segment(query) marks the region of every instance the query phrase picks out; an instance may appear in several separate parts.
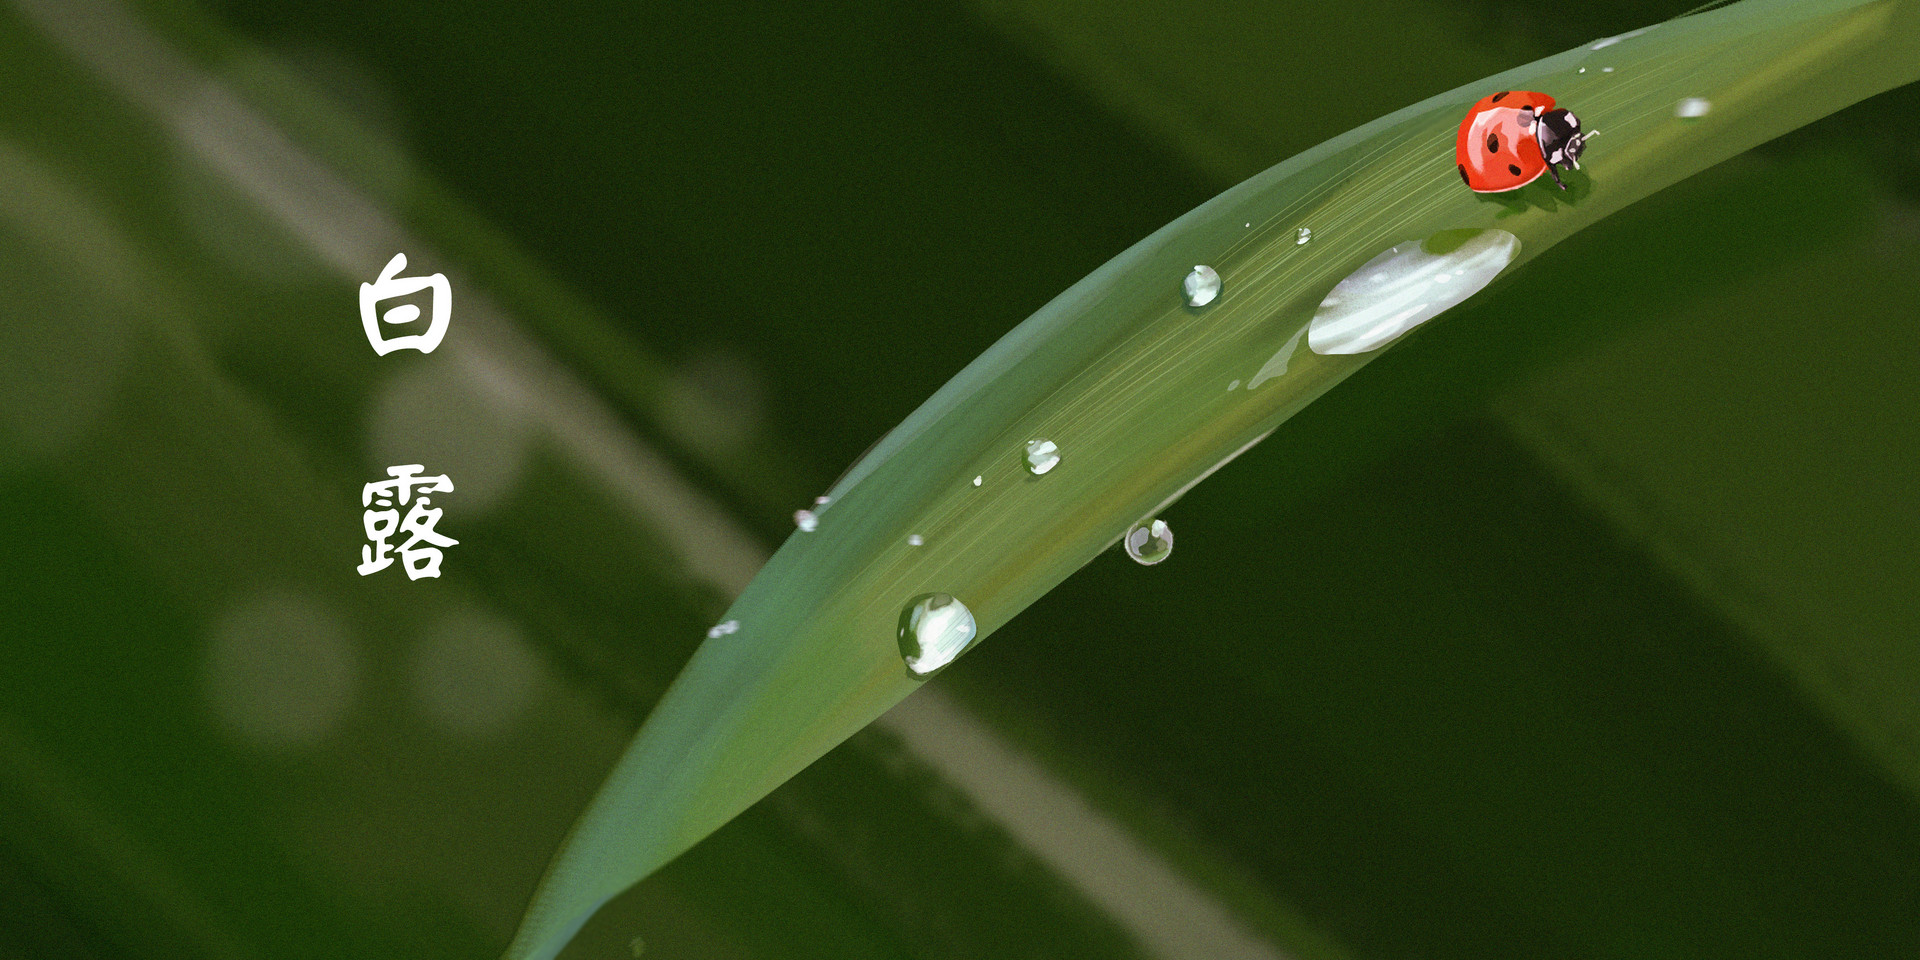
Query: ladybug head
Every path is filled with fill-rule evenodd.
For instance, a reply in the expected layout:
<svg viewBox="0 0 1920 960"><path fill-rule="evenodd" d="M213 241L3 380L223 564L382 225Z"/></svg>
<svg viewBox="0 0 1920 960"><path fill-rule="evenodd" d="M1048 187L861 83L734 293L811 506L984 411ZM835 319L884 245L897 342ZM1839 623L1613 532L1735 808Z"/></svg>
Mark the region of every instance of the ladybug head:
<svg viewBox="0 0 1920 960"><path fill-rule="evenodd" d="M1546 112L1540 116L1534 130L1542 155L1550 165L1569 166L1579 170L1578 160L1586 140L1592 133L1582 131L1577 117L1565 109L1555 109Z"/></svg>

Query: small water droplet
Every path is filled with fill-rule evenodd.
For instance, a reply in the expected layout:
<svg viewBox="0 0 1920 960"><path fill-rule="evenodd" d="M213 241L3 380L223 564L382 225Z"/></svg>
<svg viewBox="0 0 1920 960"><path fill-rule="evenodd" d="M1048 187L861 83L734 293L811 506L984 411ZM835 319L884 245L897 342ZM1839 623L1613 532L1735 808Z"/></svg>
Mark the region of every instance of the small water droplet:
<svg viewBox="0 0 1920 960"><path fill-rule="evenodd" d="M1057 445L1050 440L1038 439L1026 443L1026 459L1029 471L1036 476L1045 474L1056 466L1060 460Z"/></svg>
<svg viewBox="0 0 1920 960"><path fill-rule="evenodd" d="M1244 228L1251 228L1251 223L1246 221L1243 225Z"/></svg>
<svg viewBox="0 0 1920 960"><path fill-rule="evenodd" d="M907 543L911 546L919 546L923 545L924 541L921 535L915 534L907 536Z"/></svg>
<svg viewBox="0 0 1920 960"><path fill-rule="evenodd" d="M1603 67L1602 70L1603 73L1610 73L1614 72L1614 67Z"/></svg>
<svg viewBox="0 0 1920 960"><path fill-rule="evenodd" d="M976 475L972 482L972 486L978 487L982 485L983 481L983 475Z"/></svg>
<svg viewBox="0 0 1920 960"><path fill-rule="evenodd" d="M1578 69L1578 73L1585 74L1586 70L1585 66Z"/></svg>
<svg viewBox="0 0 1920 960"><path fill-rule="evenodd" d="M1241 383L1240 379L1235 379L1228 384L1227 391L1237 390Z"/></svg>
<svg viewBox="0 0 1920 960"><path fill-rule="evenodd" d="M1603 39L1592 44L1589 49L1598 50L1611 46L1620 42L1622 38L1617 36Z"/></svg>
<svg viewBox="0 0 1920 960"><path fill-rule="evenodd" d="M1303 245L1309 243L1312 238L1311 229L1307 227L1300 227L1297 231L1296 245Z"/></svg>
<svg viewBox="0 0 1920 960"><path fill-rule="evenodd" d="M899 619L897 639L900 652L907 668L915 677L924 679L953 661L972 643L977 632L975 619L968 608L956 598L944 593L932 593L914 597L903 610Z"/></svg>
<svg viewBox="0 0 1920 960"><path fill-rule="evenodd" d="M709 629L706 637L713 639L732 634L738 631L740 627L739 620L727 620Z"/></svg>
<svg viewBox="0 0 1920 960"><path fill-rule="evenodd" d="M1143 565L1154 565L1167 559L1173 548L1173 535L1168 524L1158 519L1136 524L1128 530L1123 540L1126 552L1134 560Z"/></svg>
<svg viewBox="0 0 1920 960"><path fill-rule="evenodd" d="M1317 309L1309 327L1308 342L1312 351L1322 354L1357 354L1379 349L1483 288L1514 260L1520 248L1519 238L1503 230L1448 230L1418 242L1398 245L1379 255L1334 286Z"/></svg>
<svg viewBox="0 0 1920 960"><path fill-rule="evenodd" d="M1202 307L1214 301L1220 293L1222 286L1221 278L1213 268L1203 265L1196 265L1183 281L1183 288L1187 305L1193 307Z"/></svg>
<svg viewBox="0 0 1920 960"><path fill-rule="evenodd" d="M832 502L832 498L828 496L823 495L815 498L814 503L815 506L826 506Z"/></svg>
<svg viewBox="0 0 1920 960"><path fill-rule="evenodd" d="M818 519L815 513L810 510L803 509L795 512L793 518L796 526L801 532L810 533L816 531L818 524Z"/></svg>
<svg viewBox="0 0 1920 960"><path fill-rule="evenodd" d="M1675 109L1675 115L1680 118L1691 119L1707 115L1711 109L1711 102L1705 98L1695 97L1689 97L1677 102Z"/></svg>

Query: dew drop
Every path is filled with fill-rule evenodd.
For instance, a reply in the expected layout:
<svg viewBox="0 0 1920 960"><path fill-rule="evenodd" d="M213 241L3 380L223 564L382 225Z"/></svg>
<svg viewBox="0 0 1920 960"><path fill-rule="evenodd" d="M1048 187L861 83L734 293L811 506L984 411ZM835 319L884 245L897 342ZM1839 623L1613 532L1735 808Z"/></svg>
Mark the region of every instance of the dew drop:
<svg viewBox="0 0 1920 960"><path fill-rule="evenodd" d="M1603 67L1602 70L1603 73L1610 73L1614 72L1614 67Z"/></svg>
<svg viewBox="0 0 1920 960"><path fill-rule="evenodd" d="M1676 117L1687 119L1697 118L1707 115L1712 107L1710 101L1704 98L1696 97L1688 97L1676 103L1675 112Z"/></svg>
<svg viewBox="0 0 1920 960"><path fill-rule="evenodd" d="M1222 280L1213 268L1203 265L1196 265L1183 281L1186 305L1193 307L1202 307L1214 301L1222 290Z"/></svg>
<svg viewBox="0 0 1920 960"><path fill-rule="evenodd" d="M822 495L815 498L814 503L815 506L826 506L832 502L832 497Z"/></svg>
<svg viewBox="0 0 1920 960"><path fill-rule="evenodd" d="M1303 245L1309 243L1312 238L1311 229L1306 227L1301 227L1297 229L1296 245Z"/></svg>
<svg viewBox="0 0 1920 960"><path fill-rule="evenodd" d="M1317 354L1357 354L1379 349L1485 287L1519 254L1519 238L1499 229L1445 231L1420 241L1399 244L1369 261L1333 287L1316 311L1309 328L1308 345Z"/></svg>
<svg viewBox="0 0 1920 960"><path fill-rule="evenodd" d="M732 634L738 631L740 627L739 620L727 620L709 629L706 637L713 639Z"/></svg>
<svg viewBox="0 0 1920 960"><path fill-rule="evenodd" d="M1149 522L1136 524L1128 530L1123 539L1123 543L1128 556L1141 565L1154 565L1167 559L1173 548L1173 535L1168 525L1162 520L1154 519Z"/></svg>
<svg viewBox="0 0 1920 960"><path fill-rule="evenodd" d="M971 644L977 633L975 618L964 604L947 593L932 593L914 597L900 614L897 638L900 651L908 671L917 678L926 678L952 662Z"/></svg>
<svg viewBox="0 0 1920 960"><path fill-rule="evenodd" d="M915 534L907 536L907 543L911 546L919 546L923 545L924 541L921 535Z"/></svg>
<svg viewBox="0 0 1920 960"><path fill-rule="evenodd" d="M1029 471L1036 476L1046 474L1060 462L1057 445L1050 440L1038 439L1026 443L1026 459Z"/></svg>
<svg viewBox="0 0 1920 960"><path fill-rule="evenodd" d="M983 475L977 475L972 481L972 485L979 488L983 482Z"/></svg>
<svg viewBox="0 0 1920 960"><path fill-rule="evenodd" d="M810 533L816 531L818 524L818 519L815 513L810 510L803 509L795 512L793 518L796 526L801 532Z"/></svg>

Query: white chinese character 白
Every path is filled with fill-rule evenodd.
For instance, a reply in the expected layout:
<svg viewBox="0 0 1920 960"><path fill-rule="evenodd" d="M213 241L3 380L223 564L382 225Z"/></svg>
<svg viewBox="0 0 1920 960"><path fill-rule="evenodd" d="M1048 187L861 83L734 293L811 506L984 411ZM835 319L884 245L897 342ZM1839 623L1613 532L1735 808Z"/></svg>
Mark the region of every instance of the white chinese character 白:
<svg viewBox="0 0 1920 960"><path fill-rule="evenodd" d="M407 264L405 253L398 253L390 260L375 283L360 285L360 312L363 326L370 343L379 356L400 349L416 349L423 353L431 353L444 338L450 321L451 305L450 285L445 275L440 273L422 277L396 277ZM376 308L380 301L408 295L431 287L431 315L428 327L424 333L386 338L381 334L381 322L395 325L413 322L419 318L420 309L412 304L400 304L382 314Z"/></svg>
<svg viewBox="0 0 1920 960"><path fill-rule="evenodd" d="M373 543L362 547L362 561L357 569L362 577L392 565L391 553L397 548L387 541L402 532L409 538L397 547L409 579L439 576L443 554L439 548L456 545L459 541L438 533L434 527L444 512L431 506L428 493L453 491L454 487L447 475L428 477L419 476L424 466L413 464L386 468L392 480L368 483L363 486L364 525L367 537ZM403 518L397 507L408 505L411 500L411 507Z"/></svg>

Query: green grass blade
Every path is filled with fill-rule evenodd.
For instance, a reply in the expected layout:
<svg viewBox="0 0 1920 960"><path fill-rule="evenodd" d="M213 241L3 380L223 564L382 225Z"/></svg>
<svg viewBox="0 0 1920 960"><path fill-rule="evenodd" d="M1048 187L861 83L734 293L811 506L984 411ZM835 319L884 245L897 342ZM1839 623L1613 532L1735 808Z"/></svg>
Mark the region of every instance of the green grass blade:
<svg viewBox="0 0 1920 960"><path fill-rule="evenodd" d="M919 594L950 593L971 608L984 638L1120 537L1365 363L1373 354L1317 355L1300 342L1316 309L1334 285L1389 248L1450 231L1501 229L1520 241L1514 267L1610 213L1756 144L1920 75L1920 2L1752 0L1548 58L1429 99L1301 154L1226 192L1119 255L1018 326L916 410L837 485L816 532L794 534L727 614L740 628L708 641L677 679L550 866L508 957L552 957L600 904L676 856L910 693L919 683L904 669L894 633L902 607ZM1453 166L1453 134L1467 106L1500 89L1542 90L1578 112L1586 128L1601 131L1563 193L1540 181L1510 197L1480 197L1463 188ZM1183 304L1180 281L1194 264L1211 264L1225 281L1220 299L1199 310ZM1061 462L1042 477L1026 470L1025 443L1040 437L1058 444ZM1087 623L1085 657L1128 656L1101 643L1101 623ZM1680 118L1675 107L1690 97L1712 103L1705 117ZM1542 292L1540 322L1551 323L1555 291Z"/></svg>

